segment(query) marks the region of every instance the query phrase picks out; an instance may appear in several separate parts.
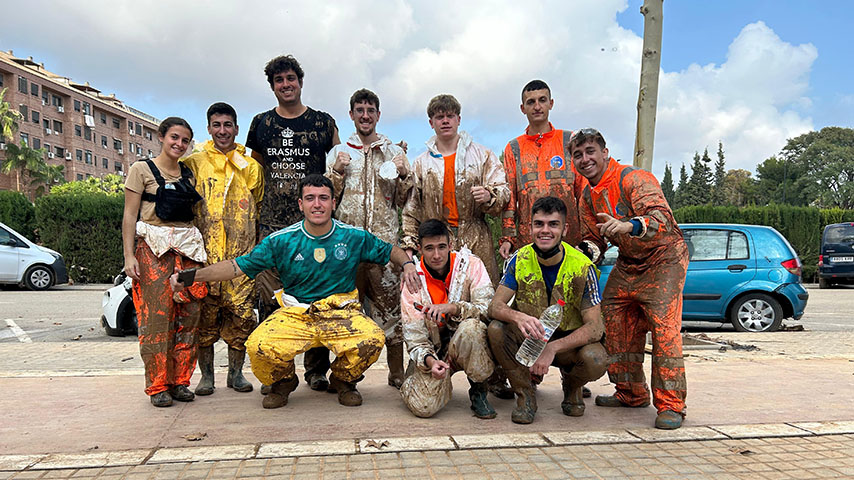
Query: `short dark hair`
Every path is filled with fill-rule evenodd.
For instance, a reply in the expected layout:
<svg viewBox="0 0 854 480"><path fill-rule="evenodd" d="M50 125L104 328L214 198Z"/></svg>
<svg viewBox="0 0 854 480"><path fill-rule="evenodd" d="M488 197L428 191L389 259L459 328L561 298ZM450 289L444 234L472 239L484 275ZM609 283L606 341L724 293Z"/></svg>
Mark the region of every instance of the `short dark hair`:
<svg viewBox="0 0 854 480"><path fill-rule="evenodd" d="M304 72L299 63L292 55L282 55L274 58L269 61L264 68L264 72L271 87L274 85L274 75L292 70L297 76L300 85L303 85Z"/></svg>
<svg viewBox="0 0 854 480"><path fill-rule="evenodd" d="M302 178L299 183L299 196L301 199L303 192L304 186L324 187L328 187L331 193L335 192L334 191L333 185L330 179L320 174L309 174Z"/></svg>
<svg viewBox="0 0 854 480"><path fill-rule="evenodd" d="M373 92L367 89L363 88L358 90L351 96L350 101L350 111L352 111L356 103L364 102L366 103L373 104L377 108L378 112L380 108L380 102L378 96Z"/></svg>
<svg viewBox="0 0 854 480"><path fill-rule="evenodd" d="M436 113L449 113L459 115L461 112L461 105L457 99L453 96L448 94L441 94L432 98L429 103L427 109L428 118L432 118Z"/></svg>
<svg viewBox="0 0 854 480"><path fill-rule="evenodd" d="M534 91L544 89L548 91L550 96L551 94L549 86L545 82L541 80L536 79L527 83L523 88L521 95L524 102L524 96L525 92Z"/></svg>
<svg viewBox="0 0 854 480"><path fill-rule="evenodd" d="M206 114L207 118L208 124L210 124L211 117L218 114L231 116L235 125L237 122L237 114L234 108L230 105L226 103L222 102L216 102L209 107Z"/></svg>
<svg viewBox="0 0 854 480"><path fill-rule="evenodd" d="M420 243L422 239L427 237L444 236L450 240L450 232L447 226L443 221L436 219L428 219L420 224L418 230L418 242Z"/></svg>
<svg viewBox="0 0 854 480"><path fill-rule="evenodd" d="M182 126L188 129L190 133L191 139L193 136L193 132L192 128L188 122L182 118L173 116L165 119L161 122L157 130L159 137L165 137L169 129L175 126Z"/></svg>
<svg viewBox="0 0 854 480"><path fill-rule="evenodd" d="M591 128L583 128L573 133L570 139L568 146L570 154L572 154L574 148L583 145L589 141L592 141L600 145L603 150L607 146L604 138L598 130Z"/></svg>
<svg viewBox="0 0 854 480"><path fill-rule="evenodd" d="M537 213L551 214L556 212L560 214L562 218L565 218L567 214L567 208L564 202L559 198L551 196L547 196L539 198L535 201L531 209L531 213L532 217Z"/></svg>

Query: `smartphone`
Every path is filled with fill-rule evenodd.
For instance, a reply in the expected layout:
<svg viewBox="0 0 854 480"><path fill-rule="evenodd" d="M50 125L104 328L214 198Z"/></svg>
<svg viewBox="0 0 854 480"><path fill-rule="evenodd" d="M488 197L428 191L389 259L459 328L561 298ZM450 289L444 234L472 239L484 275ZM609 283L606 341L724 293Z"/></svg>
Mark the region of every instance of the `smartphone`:
<svg viewBox="0 0 854 480"><path fill-rule="evenodd" d="M444 313L440 316L440 320L437 323L438 327L443 328L445 325L444 321L445 317ZM418 302L413 302L414 307L419 311L424 312L424 306Z"/></svg>

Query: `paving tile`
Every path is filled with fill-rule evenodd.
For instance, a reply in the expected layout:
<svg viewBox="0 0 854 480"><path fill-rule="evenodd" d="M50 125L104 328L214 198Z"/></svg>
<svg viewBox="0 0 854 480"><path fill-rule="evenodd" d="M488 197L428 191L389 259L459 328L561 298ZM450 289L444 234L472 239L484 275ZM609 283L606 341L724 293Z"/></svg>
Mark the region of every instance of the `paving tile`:
<svg viewBox="0 0 854 480"><path fill-rule="evenodd" d="M709 427L734 439L743 438L770 437L801 436L810 435L810 433L798 428L784 424L746 424L742 425L718 425Z"/></svg>
<svg viewBox="0 0 854 480"><path fill-rule="evenodd" d="M209 461L241 459L246 459L254 457L255 453L255 445L232 445L230 446L181 447L177 448L164 448L158 449L146 463L151 464L161 463Z"/></svg>
<svg viewBox="0 0 854 480"><path fill-rule="evenodd" d="M725 435L708 427L683 427L675 430L664 430L652 428L647 428L631 429L627 431L631 434L638 437L647 442L666 442L696 440L721 440L729 438ZM677 454L671 451L675 455Z"/></svg>
<svg viewBox="0 0 854 480"><path fill-rule="evenodd" d="M789 425L806 430L809 432L819 435L834 434L854 434L854 421L830 421L826 422L810 422L790 423Z"/></svg>
<svg viewBox="0 0 854 480"><path fill-rule="evenodd" d="M46 455L0 455L0 471L9 471L22 470L28 466L36 463Z"/></svg>
<svg viewBox="0 0 854 480"><path fill-rule="evenodd" d="M614 430L616 431L570 432L549 432L541 434L556 445L604 444L623 443L631 443L640 442L641 440L624 430Z"/></svg>
<svg viewBox="0 0 854 480"><path fill-rule="evenodd" d="M354 440L340 440L338 441L315 441L295 442L273 443L265 443L261 445L255 458L295 457L325 455L347 455L357 453Z"/></svg>
<svg viewBox="0 0 854 480"><path fill-rule="evenodd" d="M82 454L54 454L48 455L31 468L35 470L53 469L84 468L113 466L134 465L140 465L151 452L151 450L146 449L144 450L136 450L105 452L94 452Z"/></svg>
<svg viewBox="0 0 854 480"><path fill-rule="evenodd" d="M541 435L532 433L529 434L525 433L518 434L511 433L507 434L485 435L454 435L453 439L460 448L493 448L516 447L548 446L549 442Z"/></svg>
<svg viewBox="0 0 854 480"><path fill-rule="evenodd" d="M385 439L363 439L359 440L359 452L364 453L391 452L421 451L440 450L453 450L457 448L448 436L433 436L428 437L391 438Z"/></svg>

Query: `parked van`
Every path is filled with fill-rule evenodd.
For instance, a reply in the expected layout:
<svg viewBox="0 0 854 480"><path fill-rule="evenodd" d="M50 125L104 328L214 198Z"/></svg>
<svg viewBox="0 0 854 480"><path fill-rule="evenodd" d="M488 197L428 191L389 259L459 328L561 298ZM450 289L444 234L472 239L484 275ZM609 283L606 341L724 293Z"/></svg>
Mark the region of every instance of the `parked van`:
<svg viewBox="0 0 854 480"><path fill-rule="evenodd" d="M0 283L7 284L19 284L33 290L43 290L57 284L63 284L68 282L68 277L63 257L57 252L48 248L37 245L19 233L0 222Z"/></svg>
<svg viewBox="0 0 854 480"><path fill-rule="evenodd" d="M823 232L818 265L819 269L818 274L820 288L830 288L837 284L854 284L854 222L847 222L827 225Z"/></svg>

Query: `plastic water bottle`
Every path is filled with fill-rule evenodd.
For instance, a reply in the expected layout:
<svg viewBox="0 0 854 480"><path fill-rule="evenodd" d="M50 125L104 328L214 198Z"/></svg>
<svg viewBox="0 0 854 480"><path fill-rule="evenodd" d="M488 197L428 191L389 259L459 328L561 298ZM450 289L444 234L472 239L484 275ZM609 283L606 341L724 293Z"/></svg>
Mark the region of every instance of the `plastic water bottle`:
<svg viewBox="0 0 854 480"><path fill-rule="evenodd" d="M544 349L549 339L562 322L564 301L559 299L557 304L549 306L541 315L540 319L545 331L544 336L544 340L538 340L531 337L526 338L515 355L516 360L526 367L531 367L536 361Z"/></svg>

